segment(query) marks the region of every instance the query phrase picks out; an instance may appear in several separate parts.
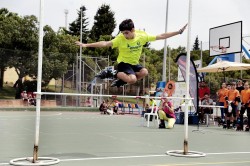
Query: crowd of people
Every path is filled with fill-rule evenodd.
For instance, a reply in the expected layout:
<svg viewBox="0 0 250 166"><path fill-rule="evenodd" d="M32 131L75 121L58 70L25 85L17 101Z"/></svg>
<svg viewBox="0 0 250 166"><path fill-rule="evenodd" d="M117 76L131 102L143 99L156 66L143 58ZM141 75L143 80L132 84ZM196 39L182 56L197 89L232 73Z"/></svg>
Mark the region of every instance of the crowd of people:
<svg viewBox="0 0 250 166"><path fill-rule="evenodd" d="M227 84L223 83L221 89L217 92L218 96L220 99L220 106L224 106L221 110L221 118L224 124L224 128L235 128L238 130L244 130L244 122L243 117L245 113L245 111L248 119L248 120L247 124L245 128L245 131L249 131L250 121L250 104L249 106L250 100L250 95L249 82L247 81L243 83L242 80L238 80L237 82L233 82L229 84Z"/></svg>
<svg viewBox="0 0 250 166"><path fill-rule="evenodd" d="M204 123L205 119L204 115L206 114L210 115L214 113L212 104L213 105L221 106L220 107L221 112L220 117L217 118L218 122L223 125L223 128L249 131L250 121L250 94L249 83L248 81L244 82L241 80L236 81L238 82L222 83L221 87L216 93L217 96L215 101L210 98L210 90L205 81L199 83L198 92L199 100L201 107L200 106L197 112L198 114L199 123ZM167 94L163 93L163 95L159 106L156 106L155 100L151 98L149 102L145 103L145 107L142 112L142 114L151 112L152 111L158 111L160 121L159 128L169 128L167 129L173 128L176 121L175 110L172 101L167 99ZM112 113L118 114L118 102L114 101L109 103L108 101L103 101L99 109L102 114L110 114L108 110L112 110ZM243 120L245 115L247 117L247 121ZM204 107L206 106L212 106L210 107ZM164 123L167 122L167 125Z"/></svg>
<svg viewBox="0 0 250 166"><path fill-rule="evenodd" d="M102 100L104 101L100 104L99 109L100 113L103 114L112 115L110 114L114 115L116 114L117 116L118 112L118 104L119 102L115 100L111 102L108 101L110 100Z"/></svg>
<svg viewBox="0 0 250 166"><path fill-rule="evenodd" d="M221 84L221 88L217 91L218 105L221 106L221 117L217 119L219 124L220 122L223 126L223 128L228 128L226 129L232 128L238 130L242 130L249 131L250 121L250 92L249 85L248 81L244 82L244 84L242 80L238 80L237 82L223 83ZM199 96L200 104L203 105L213 105L216 103L209 97L210 95L210 90L206 84L205 82L201 82L199 86ZM203 123L204 118L204 114L213 114L212 109L211 107L207 108L200 108L199 111L199 117L200 123ZM248 119L247 121L248 121L245 128L244 127L244 118L245 112Z"/></svg>

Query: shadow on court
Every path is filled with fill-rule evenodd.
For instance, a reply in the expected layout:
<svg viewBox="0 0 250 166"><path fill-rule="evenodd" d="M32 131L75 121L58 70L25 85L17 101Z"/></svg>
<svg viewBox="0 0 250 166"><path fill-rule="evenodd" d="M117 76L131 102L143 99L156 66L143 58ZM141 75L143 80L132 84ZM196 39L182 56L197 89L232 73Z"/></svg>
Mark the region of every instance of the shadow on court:
<svg viewBox="0 0 250 166"><path fill-rule="evenodd" d="M56 112L42 111L41 116L38 157L54 157L60 159L59 166L142 166L174 166L178 165L185 166L196 166L205 165L218 166L223 165L242 166L246 166L250 165L250 132L237 132L233 130L225 130L220 127L212 125L208 127L202 125L200 129L204 132L192 132L197 126L189 126L189 134L188 142L190 151L197 151L205 153L205 157L196 158L184 157L175 157L166 155L165 152L171 150L182 150L184 138L184 125L175 125L174 129L169 130L159 129L151 124L150 128L143 127L142 119L137 115L116 115L112 116L106 115L101 115L98 113L76 112ZM0 166L5 165L9 165L8 162L13 159L32 156L35 136L35 112L31 111L0 111Z"/></svg>

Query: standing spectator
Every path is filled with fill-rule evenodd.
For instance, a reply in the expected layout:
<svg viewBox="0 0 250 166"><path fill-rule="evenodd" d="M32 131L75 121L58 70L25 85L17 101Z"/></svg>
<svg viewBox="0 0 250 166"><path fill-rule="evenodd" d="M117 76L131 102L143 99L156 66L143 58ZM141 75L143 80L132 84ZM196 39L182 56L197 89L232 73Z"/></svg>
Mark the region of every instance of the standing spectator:
<svg viewBox="0 0 250 166"><path fill-rule="evenodd" d="M225 108L226 106L225 111L227 122L227 128L230 128L230 124L232 120L233 122L233 128L235 128L236 122L236 114L238 102L240 101L240 95L238 90L236 90L236 84L237 83L233 82L231 84L231 90L230 88L225 98L226 99L225 106ZM229 104L231 105L232 109L231 111L229 108Z"/></svg>
<svg viewBox="0 0 250 166"><path fill-rule="evenodd" d="M241 91L245 89L244 88L243 81L240 79L238 79L236 88L239 92L241 95ZM241 108L241 102L240 100L237 107L237 111L238 115L237 113L237 117L238 119L239 115Z"/></svg>
<svg viewBox="0 0 250 166"><path fill-rule="evenodd" d="M210 91L209 86L208 88L206 82L202 81L199 85L198 93L199 95L199 101L200 99L201 103L204 98L205 94L206 94L210 95Z"/></svg>
<svg viewBox="0 0 250 166"><path fill-rule="evenodd" d="M237 84L236 88L239 92L240 94L243 89L244 91L244 87L243 82L240 78L237 82Z"/></svg>
<svg viewBox="0 0 250 166"><path fill-rule="evenodd" d="M222 83L221 87L222 88L217 91L217 95L219 99L219 106L224 106L225 101L226 103L225 99L226 95L227 95L228 89L225 87L227 87L226 83ZM225 121L224 108L220 108L221 110L221 119L223 123Z"/></svg>
<svg viewBox="0 0 250 166"><path fill-rule="evenodd" d="M159 107L159 117L160 121L159 128L165 128L169 129L173 128L176 121L176 117L174 112L174 108L172 102L171 102L166 98L164 99L162 99L163 104L162 105L160 109ZM165 121L167 121L167 126L165 126Z"/></svg>
<svg viewBox="0 0 250 166"><path fill-rule="evenodd" d="M247 110L248 124L246 128L246 131L249 131L250 121L250 93L249 84L250 83L246 82L244 84L244 90L241 91L241 101L242 101L240 113L240 128L237 130L243 130L243 116L245 112L245 110Z"/></svg>

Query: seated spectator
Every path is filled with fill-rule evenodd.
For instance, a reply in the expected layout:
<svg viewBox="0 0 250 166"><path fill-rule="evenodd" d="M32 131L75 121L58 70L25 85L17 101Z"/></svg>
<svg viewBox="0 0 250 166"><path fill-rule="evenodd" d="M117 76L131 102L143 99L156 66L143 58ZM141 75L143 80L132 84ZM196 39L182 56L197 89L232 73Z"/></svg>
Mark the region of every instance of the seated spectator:
<svg viewBox="0 0 250 166"><path fill-rule="evenodd" d="M21 93L22 99L23 100L28 100L29 99L28 95L26 91L24 91Z"/></svg>
<svg viewBox="0 0 250 166"><path fill-rule="evenodd" d="M159 128L162 129L160 128L165 128L169 129L173 128L176 121L175 113L174 112L174 108L172 102L170 102L167 98L163 98L165 99L162 99L162 105L159 109L159 117L160 121ZM165 121L167 121L167 126L165 126Z"/></svg>
<svg viewBox="0 0 250 166"><path fill-rule="evenodd" d="M103 114L108 114L107 111L108 107L106 102L104 101L103 101L100 106L99 109L102 115Z"/></svg>
<svg viewBox="0 0 250 166"><path fill-rule="evenodd" d="M113 113L118 115L118 104L120 103L116 102L113 102Z"/></svg>
<svg viewBox="0 0 250 166"><path fill-rule="evenodd" d="M201 122L202 124L204 121L204 114L213 114L213 108L207 107L204 107L200 108L200 109L198 117L199 115L199 119ZM209 94L206 93L204 96L204 98L201 104L204 105L213 105L213 101L210 97Z"/></svg>
<svg viewBox="0 0 250 166"><path fill-rule="evenodd" d="M210 94L210 90L206 83L206 82L203 81L199 83L198 93L199 97L199 101L201 101L202 102L205 96L205 94L211 95Z"/></svg>

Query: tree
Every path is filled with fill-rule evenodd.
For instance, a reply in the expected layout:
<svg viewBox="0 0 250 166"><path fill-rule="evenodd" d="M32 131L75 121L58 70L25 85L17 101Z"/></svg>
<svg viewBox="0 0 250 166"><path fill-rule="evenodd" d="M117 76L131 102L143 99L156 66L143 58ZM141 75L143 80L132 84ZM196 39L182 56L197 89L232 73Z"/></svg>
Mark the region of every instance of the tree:
<svg viewBox="0 0 250 166"><path fill-rule="evenodd" d="M80 37L81 19L81 10L82 12L82 40L85 44L87 42L87 38L89 34L89 32L87 28L88 24L88 18L86 18L86 14L85 13L86 9L85 6L81 6L83 7L80 7L80 11L78 11L78 18L69 25L69 31L67 31L67 33L73 36L75 36Z"/></svg>
<svg viewBox="0 0 250 166"><path fill-rule="evenodd" d="M0 8L0 90L3 86L3 84L4 72L6 68L7 66L8 68L8 63L11 56L14 56L12 51L13 47L12 41L13 35L13 33L18 26L18 22L16 21L18 18L17 14L9 12L6 8L2 8L1 10Z"/></svg>
<svg viewBox="0 0 250 166"><path fill-rule="evenodd" d="M45 83L46 86L52 78L57 79L61 78L67 71L68 67L68 66L72 65L75 61L76 54L78 47L73 43L78 39L76 36L72 36L65 33L65 31L60 29L57 33L53 31L54 30L48 25L44 27L44 49L42 78Z"/></svg>
<svg viewBox="0 0 250 166"><path fill-rule="evenodd" d="M37 19L35 16L31 15L32 16L27 16L21 17L18 20L18 24L19 26L17 28L14 32L12 42L14 49L14 56L10 58L9 66L14 67L18 76L17 85L16 98L20 98L19 94L21 90L22 92L22 81L21 81L24 76L28 74L36 62L34 57L35 57L38 47L38 24Z"/></svg>
<svg viewBox="0 0 250 166"><path fill-rule="evenodd" d="M22 79L30 69L30 67L33 63L33 54L34 56L33 50L37 50L38 42L38 38L37 19L34 15L21 17L17 15L19 14L9 12L8 10L4 8L0 10L0 37L1 57L1 63L0 61L1 69L2 74L6 67L14 67L18 75L18 79L16 82L17 92L16 98L20 98L20 93L22 86ZM3 83L1 79L1 87ZM3 74L0 75L3 77Z"/></svg>
<svg viewBox="0 0 250 166"><path fill-rule="evenodd" d="M200 50L199 45L199 41L198 36L197 36L194 43L193 48L194 52L196 50Z"/></svg>
<svg viewBox="0 0 250 166"><path fill-rule="evenodd" d="M97 12L94 18L94 24L90 32L90 38L94 41L98 41L101 35L111 35L113 32L116 26L116 22L114 16L114 12L112 12L109 5L103 4L97 11Z"/></svg>

